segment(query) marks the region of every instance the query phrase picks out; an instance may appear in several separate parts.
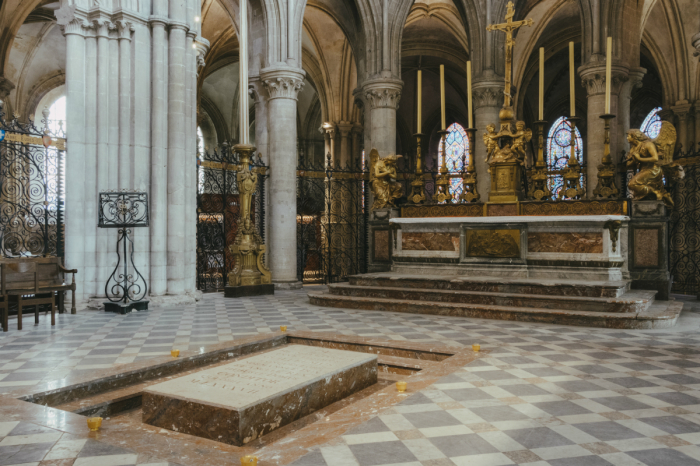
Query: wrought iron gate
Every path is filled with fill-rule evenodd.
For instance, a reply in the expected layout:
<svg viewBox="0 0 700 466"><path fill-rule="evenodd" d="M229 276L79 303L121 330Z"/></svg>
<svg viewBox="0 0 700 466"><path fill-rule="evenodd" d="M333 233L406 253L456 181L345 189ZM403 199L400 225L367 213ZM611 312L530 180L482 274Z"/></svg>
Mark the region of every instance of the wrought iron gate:
<svg viewBox="0 0 700 466"><path fill-rule="evenodd" d="M46 121L43 130L38 129L31 120L29 123L20 123L17 118L7 121L0 104L0 255L4 257L49 256L64 257L64 180L66 139L62 130L51 132Z"/></svg>
<svg viewBox="0 0 700 466"><path fill-rule="evenodd" d="M673 187L673 195L675 206L670 215L669 242L670 268L673 280L672 293L697 295L700 290L700 156L694 154L677 160L684 165L685 177Z"/></svg>
<svg viewBox="0 0 700 466"><path fill-rule="evenodd" d="M297 271L298 279L305 283L332 283L346 280L349 275L367 272L367 222L368 214L365 201L368 197L368 172L361 165L342 168L333 167L329 158L325 167L311 166L299 166L297 173Z"/></svg>
<svg viewBox="0 0 700 466"><path fill-rule="evenodd" d="M238 190L236 177L240 162L238 156L229 144L224 143L220 149L199 156L197 166L198 189L197 194L197 288L203 291L223 290L229 273L235 265L235 260L228 247L233 243L237 232L237 223L240 218ZM264 224L265 214L264 210L265 180L267 176L267 168L258 155L252 162L253 169L258 172L258 187L253 199L254 208L253 221L258 227L260 234L264 238Z"/></svg>

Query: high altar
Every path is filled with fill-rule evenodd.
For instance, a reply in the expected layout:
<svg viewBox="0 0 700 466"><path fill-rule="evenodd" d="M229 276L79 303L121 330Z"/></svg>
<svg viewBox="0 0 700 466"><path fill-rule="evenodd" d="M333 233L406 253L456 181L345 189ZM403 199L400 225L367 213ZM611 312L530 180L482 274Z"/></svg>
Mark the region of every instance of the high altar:
<svg viewBox="0 0 700 466"><path fill-rule="evenodd" d="M515 120L509 92L514 29L532 24L532 20L513 21L513 6L509 3L505 22L487 29L506 33L506 68L504 102L498 121L488 125L482 137L487 150L489 180L477 180L472 155L460 175L464 192L453 200L448 191L450 178L443 160L431 200L425 193L421 165L419 121L417 167L406 204L395 206L395 202L402 194L396 181L395 156L374 156L369 171L375 207L370 214L370 246L368 274L350 277L350 283L329 285L329 292L309 292L310 302L327 306L465 316L619 328L656 328L673 326L683 306L669 299L671 280L668 261L668 215L673 203L664 186L664 176L669 183L683 176L682 169L671 161L676 139L674 126L665 121L658 137L652 140L636 129L628 132L631 149L627 157L627 169L636 172L628 186L633 198L621 198L615 182L616 169L609 151L611 114L606 104L603 162L598 167L597 185L588 179L588 196L581 182L581 171L574 145L576 121L573 103L568 121L572 132L570 158L562 176L564 183L556 199L549 189L543 153L542 94L533 163L529 169L526 147L533 135L524 122ZM475 131L471 121L471 69L468 62L469 147L474 148ZM480 199L476 181L491 183L489 200ZM441 136L445 141L444 90ZM573 78L573 50L570 69ZM544 59L541 52L541 78Z"/></svg>

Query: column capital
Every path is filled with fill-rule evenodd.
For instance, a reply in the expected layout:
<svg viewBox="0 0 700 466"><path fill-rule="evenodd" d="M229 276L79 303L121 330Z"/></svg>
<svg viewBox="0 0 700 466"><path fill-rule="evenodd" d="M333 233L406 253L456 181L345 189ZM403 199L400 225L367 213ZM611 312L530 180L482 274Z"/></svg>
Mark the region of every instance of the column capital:
<svg viewBox="0 0 700 466"><path fill-rule="evenodd" d="M337 124L337 128L340 133L341 137L348 137L348 136L353 129L354 128L354 124L350 122L344 121L342 121Z"/></svg>
<svg viewBox="0 0 700 466"><path fill-rule="evenodd" d="M334 123L330 122L324 122L321 126L321 131L326 134L331 138L333 138L335 134L336 129L336 125Z"/></svg>
<svg viewBox="0 0 700 466"><path fill-rule="evenodd" d="M372 109L379 108L389 108L398 109L400 99L403 85L403 81L391 78L378 78L365 81L362 86L362 93Z"/></svg>
<svg viewBox="0 0 700 466"><path fill-rule="evenodd" d="M691 41L692 45L695 49L695 52L693 52L693 56L698 57L700 57L700 32L696 34L691 38Z"/></svg>
<svg viewBox="0 0 700 466"><path fill-rule="evenodd" d="M580 76L583 87L586 88L588 97L596 95L604 95L606 86L606 67L605 63L596 62L590 64L584 65L578 68L578 72ZM611 94L619 95L623 85L630 79L630 71L628 67L617 65L612 65L611 69L612 77Z"/></svg>
<svg viewBox="0 0 700 466"><path fill-rule="evenodd" d="M196 61L197 59L197 71L205 66L204 58L209 50L210 46L210 42L206 39L198 35L194 40L194 44L197 54Z"/></svg>
<svg viewBox="0 0 700 466"><path fill-rule="evenodd" d="M121 19L116 21L115 22L119 40L131 40L131 34L135 29L132 22L125 20Z"/></svg>
<svg viewBox="0 0 700 466"><path fill-rule="evenodd" d="M670 108L676 116L678 116L681 121L685 121L690 113L692 106L692 104L686 100L681 101L677 101L675 105L670 107Z"/></svg>
<svg viewBox="0 0 700 466"><path fill-rule="evenodd" d="M301 69L283 66L277 67L269 67L261 70L260 77L263 85L267 91L270 99L282 98L296 100L299 92L304 84L305 72Z"/></svg>
<svg viewBox="0 0 700 466"><path fill-rule="evenodd" d="M57 22L64 35L76 35L85 36L86 30L93 26L87 21L87 16L86 12L77 9L76 5L65 5L54 12Z"/></svg>
<svg viewBox="0 0 700 466"><path fill-rule="evenodd" d="M364 130L363 126L359 123L355 122L353 125L352 131L354 135L360 135L363 131Z"/></svg>
<svg viewBox="0 0 700 466"><path fill-rule="evenodd" d="M95 31L95 35L99 38L109 38L109 32L116 29L116 24L107 19L102 18L92 20L93 27Z"/></svg>
<svg viewBox="0 0 700 466"><path fill-rule="evenodd" d="M4 101L8 96L11 91L15 88L15 84L5 77L0 76L0 101Z"/></svg>
<svg viewBox="0 0 700 466"><path fill-rule="evenodd" d="M503 98L504 82L502 81L489 81L478 81L473 83L472 89L473 105L474 109L477 109L485 107L502 107Z"/></svg>

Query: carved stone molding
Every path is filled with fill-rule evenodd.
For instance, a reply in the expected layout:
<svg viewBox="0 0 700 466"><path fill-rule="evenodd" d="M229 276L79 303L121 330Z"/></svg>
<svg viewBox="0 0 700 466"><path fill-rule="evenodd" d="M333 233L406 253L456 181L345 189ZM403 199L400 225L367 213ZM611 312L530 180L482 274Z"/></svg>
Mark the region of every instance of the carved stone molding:
<svg viewBox="0 0 700 466"><path fill-rule="evenodd" d="M78 12L75 5L64 5L64 6L55 11L56 20L64 35L68 35L72 34L85 36L86 31L92 27L92 25L86 21L86 19L82 13Z"/></svg>
<svg viewBox="0 0 700 466"><path fill-rule="evenodd" d="M341 137L348 137L348 136L353 129L354 128L354 124L350 122L344 121L340 121L337 125L338 130L340 133Z"/></svg>
<svg viewBox="0 0 700 466"><path fill-rule="evenodd" d="M206 39L200 36L199 36L194 39L194 44L197 54L196 58L197 66L197 74L205 65L204 58L210 47L210 42Z"/></svg>
<svg viewBox="0 0 700 466"><path fill-rule="evenodd" d="M678 101L675 105L670 107L674 114L678 117L681 122L685 122L691 110L692 104L686 100L682 101Z"/></svg>
<svg viewBox="0 0 700 466"><path fill-rule="evenodd" d="M485 107L499 107L502 105L503 95L503 89L499 88L483 88L472 92L474 109L477 109Z"/></svg>
<svg viewBox="0 0 700 466"><path fill-rule="evenodd" d="M115 22L117 28L118 36L119 40L131 40L131 34L135 29L133 25L130 21L123 20L119 20Z"/></svg>
<svg viewBox="0 0 700 466"><path fill-rule="evenodd" d="M105 19L98 19L92 21L93 27L95 31L95 36L100 37L109 38L110 31L114 31L116 29L117 25L110 21Z"/></svg>
<svg viewBox="0 0 700 466"><path fill-rule="evenodd" d="M261 80L271 100L279 98L291 99L296 100L299 92L302 88L304 84L303 80L305 75L304 71L299 69L288 67L282 67L278 68L268 68L261 70Z"/></svg>
<svg viewBox="0 0 700 466"><path fill-rule="evenodd" d="M371 109L384 108L398 109L403 83L401 80L389 78L387 79L374 79L365 82L362 88L364 98L369 104Z"/></svg>
<svg viewBox="0 0 700 466"><path fill-rule="evenodd" d="M696 49L694 53L692 54L696 57L700 57L700 33L696 33L691 39L692 46Z"/></svg>
<svg viewBox="0 0 700 466"><path fill-rule="evenodd" d="M606 88L606 71L605 64L594 64L596 65L583 66L578 69L581 78L582 84L587 91L587 96L590 97L596 95L604 95ZM628 68L620 66L612 66L612 79L611 94L618 96L622 88L629 79L630 72Z"/></svg>

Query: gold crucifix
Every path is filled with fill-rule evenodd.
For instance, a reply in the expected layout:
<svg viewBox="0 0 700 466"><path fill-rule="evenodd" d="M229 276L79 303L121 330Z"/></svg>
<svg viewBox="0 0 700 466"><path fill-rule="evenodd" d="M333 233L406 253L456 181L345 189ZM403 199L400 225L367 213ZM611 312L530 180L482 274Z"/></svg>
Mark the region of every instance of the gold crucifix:
<svg viewBox="0 0 700 466"><path fill-rule="evenodd" d="M511 0L507 5L507 10L505 18L507 22L499 24L492 24L486 27L486 31L502 31L506 33L505 54L505 77L504 108L510 107L511 99L511 80L512 58L512 53L515 42L513 38L513 31L525 25L532 26L535 22L531 19L527 19L520 21L513 21L514 11L513 3Z"/></svg>

